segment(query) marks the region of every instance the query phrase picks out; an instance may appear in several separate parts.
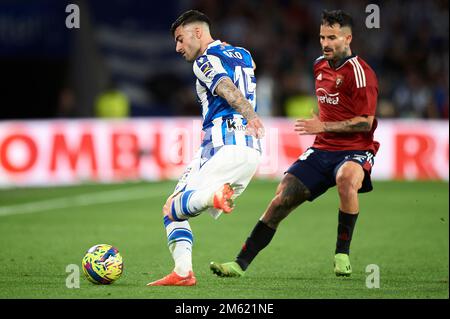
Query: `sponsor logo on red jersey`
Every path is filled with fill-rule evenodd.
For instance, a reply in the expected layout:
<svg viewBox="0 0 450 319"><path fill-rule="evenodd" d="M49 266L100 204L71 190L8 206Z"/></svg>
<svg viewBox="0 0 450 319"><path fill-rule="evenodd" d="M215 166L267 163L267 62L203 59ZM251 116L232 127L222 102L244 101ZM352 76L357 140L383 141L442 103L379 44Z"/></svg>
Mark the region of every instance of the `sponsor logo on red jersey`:
<svg viewBox="0 0 450 319"><path fill-rule="evenodd" d="M318 100L319 103L325 103L333 105L338 105L339 101L339 92L335 93L328 93L324 88L320 88L316 90L316 93Z"/></svg>

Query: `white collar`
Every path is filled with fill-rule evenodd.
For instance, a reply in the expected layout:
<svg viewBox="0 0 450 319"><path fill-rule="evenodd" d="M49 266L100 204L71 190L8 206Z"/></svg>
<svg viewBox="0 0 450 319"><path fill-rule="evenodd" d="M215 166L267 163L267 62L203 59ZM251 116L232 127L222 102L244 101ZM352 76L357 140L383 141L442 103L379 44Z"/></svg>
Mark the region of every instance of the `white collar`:
<svg viewBox="0 0 450 319"><path fill-rule="evenodd" d="M220 45L223 42L220 40L216 40L212 42L207 46L207 47L203 53L204 55L208 49L214 46Z"/></svg>

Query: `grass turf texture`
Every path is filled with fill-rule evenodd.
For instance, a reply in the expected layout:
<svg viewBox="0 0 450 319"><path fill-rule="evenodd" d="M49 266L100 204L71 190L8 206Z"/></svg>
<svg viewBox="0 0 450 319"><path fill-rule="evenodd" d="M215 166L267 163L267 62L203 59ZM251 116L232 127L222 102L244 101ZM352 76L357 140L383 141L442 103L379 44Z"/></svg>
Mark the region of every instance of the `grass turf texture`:
<svg viewBox="0 0 450 319"><path fill-rule="evenodd" d="M161 207L174 186L174 182L101 185L87 185L71 187L0 190L0 234L1 241L0 264L0 298L158 298L162 299L217 298L424 298L448 298L449 222L448 182L375 182L374 191L360 196L361 213L358 219L351 248L353 275L349 278L336 278L333 272L333 260L336 237L338 202L336 190L332 189L314 202L304 204L292 213L280 226L272 242L255 260L243 278L220 278L213 275L208 267L210 261L232 261L273 195L278 182L254 180L238 200L236 210L230 215L222 215L216 222L207 213L191 220L194 236L193 263L198 282L196 287L146 287L147 283L165 275L172 270L173 263L167 248L165 231L162 224ZM80 289L68 289L65 284L68 275L65 271L68 264L81 265L81 260L87 248L100 243L106 243L116 246L124 257L124 274L111 286L96 286L86 280L80 268ZM370 264L377 264L380 270L380 289L367 289L365 267ZM32 209L41 207L42 211L9 215L1 214L7 206L32 203ZM128 194L142 194L126 200ZM47 204L56 200L58 205L52 207Z"/></svg>

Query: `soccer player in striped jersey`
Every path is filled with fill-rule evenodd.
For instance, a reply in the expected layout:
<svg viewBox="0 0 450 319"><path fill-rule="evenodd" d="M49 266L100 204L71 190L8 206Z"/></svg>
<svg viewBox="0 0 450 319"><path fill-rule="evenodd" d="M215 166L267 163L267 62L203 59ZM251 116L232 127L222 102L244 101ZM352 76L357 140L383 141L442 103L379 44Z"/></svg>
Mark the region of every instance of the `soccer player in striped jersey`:
<svg viewBox="0 0 450 319"><path fill-rule="evenodd" d="M210 22L207 16L197 10L189 10L180 16L172 25L171 31L176 43L176 51L182 55L186 61L193 63L193 69L196 79L196 92L202 108L204 137L200 148L176 186L174 192L167 200L163 208L164 222L169 246L175 265L174 270L162 279L149 283L148 286L191 286L197 284L192 268L192 255L193 235L188 219L198 215L206 209L216 220L222 212L229 213L233 210L233 200L244 191L254 174L260 161L261 151L260 139L264 136L264 127L256 111L256 80L254 74L255 65L250 53L246 49L232 46L212 38L210 32Z"/></svg>
<svg viewBox="0 0 450 319"><path fill-rule="evenodd" d="M372 138L378 122L375 118L378 90L376 74L364 60L351 52L350 45L352 38L352 17L340 10L322 12L322 22L320 28L320 39L323 55L315 61L314 70L316 92L320 116L313 115L311 119L297 119L294 130L301 135L311 134L316 135L314 144L309 148L289 167L276 192L275 196L248 238L235 261L221 264L212 262L210 268L216 275L228 277L242 276L249 265L259 252L270 243L280 222L292 211L307 200L312 201L332 187L336 186L340 201L338 217L337 239L334 260L334 271L337 276L350 276L352 271L349 257L350 243L359 211L358 193L368 192L372 190L370 174L374 159L380 144Z"/></svg>

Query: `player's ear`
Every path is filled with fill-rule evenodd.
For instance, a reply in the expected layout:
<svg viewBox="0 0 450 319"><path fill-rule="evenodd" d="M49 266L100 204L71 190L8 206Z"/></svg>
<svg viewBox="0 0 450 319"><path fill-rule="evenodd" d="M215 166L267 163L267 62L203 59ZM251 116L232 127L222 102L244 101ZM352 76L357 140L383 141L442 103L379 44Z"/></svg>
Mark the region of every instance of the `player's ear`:
<svg viewBox="0 0 450 319"><path fill-rule="evenodd" d="M352 34L350 33L351 34L347 34L346 39L347 45L351 45L350 44L352 40Z"/></svg>
<svg viewBox="0 0 450 319"><path fill-rule="evenodd" d="M197 26L196 28L195 26L194 33L196 38L199 39L201 38L203 31L203 29L201 27Z"/></svg>

